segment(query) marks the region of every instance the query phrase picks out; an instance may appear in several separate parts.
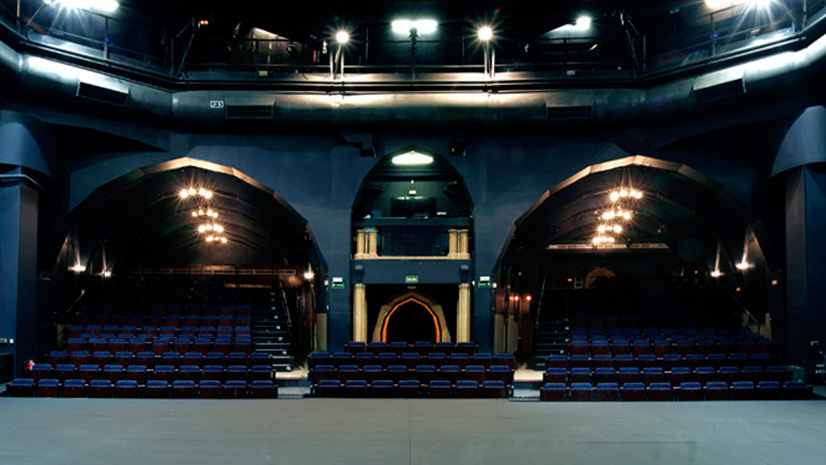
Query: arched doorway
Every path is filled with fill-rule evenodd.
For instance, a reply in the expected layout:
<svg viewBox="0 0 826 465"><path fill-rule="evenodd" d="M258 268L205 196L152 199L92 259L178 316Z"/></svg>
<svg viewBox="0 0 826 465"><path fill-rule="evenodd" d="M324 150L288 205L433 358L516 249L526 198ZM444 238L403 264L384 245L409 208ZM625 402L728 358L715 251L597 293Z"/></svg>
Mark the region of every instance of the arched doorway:
<svg viewBox="0 0 826 465"><path fill-rule="evenodd" d="M417 292L410 291L395 297L382 306L373 333L372 341L393 342L399 341L412 343L418 341L441 342L451 342L451 337L442 307L430 298Z"/></svg>
<svg viewBox="0 0 826 465"><path fill-rule="evenodd" d="M261 314L260 323L276 321L256 343L269 348L280 363L291 364L290 353L300 359L314 347L326 347L326 314L316 313L318 299L325 299L323 287L314 285L315 275L324 276L326 267L307 221L275 191L232 167L191 158L181 158L135 170L98 187L65 217L66 230L55 266L58 295L62 302L74 302L81 289L118 287L122 281L161 282L172 276L209 282L208 295L232 295L238 301L254 293L256 305L273 311ZM186 297L173 304L196 315L202 311ZM154 293L138 297L143 305L155 298ZM72 315L61 315L60 320L71 322ZM281 323L289 316L290 327Z"/></svg>
<svg viewBox="0 0 826 465"><path fill-rule="evenodd" d="M473 254L473 204L461 175L447 158L415 146L409 146L380 158L365 178L353 205L352 228L352 338L356 341L380 341L392 338L419 340L449 341L448 324L453 329L456 341L469 341L471 337ZM434 298L429 300L420 294L408 302L403 302L410 296L388 303L396 293L405 294L405 289L415 289L415 293L426 293ZM445 304L444 309L432 300L437 300ZM390 324L384 329L385 317Z"/></svg>
<svg viewBox="0 0 826 465"><path fill-rule="evenodd" d="M556 350L556 335L552 334L555 318L576 317L569 312L576 302L591 308L613 307L619 292L633 302L632 309L661 309L667 304L675 308L721 308L720 318L741 318L736 314L738 306L769 311L763 298L767 259L763 252L765 234L748 209L721 185L683 164L641 156L633 156L588 167L550 189L516 222L497 264L497 350L533 350L538 360ZM520 296L541 296L532 303L527 318L518 319ZM524 333L538 335L534 346L525 343ZM671 298L679 290L685 298ZM512 330L515 322L520 331Z"/></svg>

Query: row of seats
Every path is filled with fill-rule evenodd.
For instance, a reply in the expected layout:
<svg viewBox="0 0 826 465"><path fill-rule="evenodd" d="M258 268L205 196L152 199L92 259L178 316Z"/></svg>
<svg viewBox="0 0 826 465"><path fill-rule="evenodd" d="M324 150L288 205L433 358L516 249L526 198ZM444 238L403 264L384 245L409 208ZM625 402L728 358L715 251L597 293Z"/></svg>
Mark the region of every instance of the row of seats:
<svg viewBox="0 0 826 465"><path fill-rule="evenodd" d="M570 331L574 337L585 335L590 337L605 336L609 337L620 336L628 337L637 336L674 338L679 337L696 337L707 338L716 336L730 338L755 337L754 333L747 328L713 327L679 326L668 327L658 326L649 326L643 327L631 325L626 327L627 321L623 321L620 326L610 327L592 327L575 325Z"/></svg>
<svg viewBox="0 0 826 465"><path fill-rule="evenodd" d="M120 380L114 381L97 379L87 382L81 379L68 379L62 382L57 379L43 379L36 382L32 379L15 379L8 387L9 395L13 397L49 397L80 398L84 397L97 398L126 398L181 399L225 399L268 399L277 398L278 389L272 380L255 380L250 383L239 380L231 380L224 383L217 380L204 380L197 384L190 380L178 380L171 383L164 380L152 380L143 385L134 380Z"/></svg>
<svg viewBox="0 0 826 465"><path fill-rule="evenodd" d="M368 383L364 380L348 380L342 383L337 380L323 380L314 388L314 392L318 397L373 398L417 398L421 397L436 398L506 398L508 394L508 389L503 381L485 381L481 384L473 380L460 380L455 385L445 380L434 380L427 383L422 383L417 380L402 380L397 383L389 380L378 380Z"/></svg>
<svg viewBox="0 0 826 465"><path fill-rule="evenodd" d="M344 365L337 369L332 365L318 365L310 372L310 378L313 385L317 385L326 380L337 380L343 383L350 380L363 380L369 383L378 380L389 380L396 384L403 380L414 379L426 384L434 380L443 380L455 385L462 380L471 380L480 384L487 380L503 381L509 387L513 381L513 371L507 365L495 365L487 369L481 365L470 365L463 369L456 365L445 365L439 368L432 365L418 365L412 370L403 365L392 365L385 369L378 365L368 365L360 369L355 365Z"/></svg>
<svg viewBox="0 0 826 465"><path fill-rule="evenodd" d="M741 367L751 365L757 365L766 366L776 364L779 359L767 353L757 353L749 355L744 353L736 353L727 356L723 354L710 354L706 356L699 354L688 354L684 356L677 354L668 354L659 358L652 354L643 354L636 356L628 354L624 355L596 355L592 357L587 355L576 355L568 356L555 354L547 356L546 367L563 368L588 367L612 367L619 368L631 366L644 367L662 366L666 369L676 366L687 366L691 367L704 366L720 367L725 366L736 366Z"/></svg>
<svg viewBox="0 0 826 465"><path fill-rule="evenodd" d="M129 338L125 335L131 334L133 338L138 334L145 334L154 338L161 335L174 336L180 334L196 335L200 334L213 336L223 334L229 335L236 334L249 334L251 320L247 318L238 318L231 317L224 319L217 319L204 324L194 323L190 320L178 322L183 324L165 324L169 322L163 319L159 325L152 324L130 325L99 325L95 324L85 325L71 325L67 327L67 337L72 338L82 337L89 338Z"/></svg>
<svg viewBox="0 0 826 465"><path fill-rule="evenodd" d="M693 370L688 367L675 367L668 371L664 371L662 367L651 367L645 368L641 371L638 367L623 367L619 369L604 367L594 368L572 368L570 371L564 368L548 368L543 375L543 382L565 383L590 382L604 383L611 382L629 383L634 382L643 382L647 384L666 381L670 381L675 384L692 381L697 381L703 384L716 381L748 381L757 382L765 380L788 381L792 379L793 373L785 366L770 366L765 370L760 366L747 366L741 369L735 366L724 366L718 369L711 367L698 367Z"/></svg>
<svg viewBox="0 0 826 465"><path fill-rule="evenodd" d="M674 354L685 355L695 353L706 355L713 353L731 354L736 353L744 353L749 354L761 352L771 353L777 351L776 341L760 340L747 340L737 341L728 339L719 341L709 340L697 341L679 340L675 341L663 340L650 341L646 339L618 340L613 341L599 340L580 340L573 338L569 345L569 352L574 355L604 355L611 354L615 355L626 354L642 355L652 353L658 357L662 357L668 354Z"/></svg>
<svg viewBox="0 0 826 465"><path fill-rule="evenodd" d="M469 355L476 353L478 349L478 345L472 342L460 342L455 344L451 342L441 342L433 343L426 341L421 341L410 344L400 341L392 342L388 343L379 341L370 342L369 344L364 342L351 341L346 344L346 351L354 355L365 352L369 352L377 355L388 352L400 355L405 352L416 352L423 356L433 352L449 354L458 353L465 353Z"/></svg>
<svg viewBox="0 0 826 465"><path fill-rule="evenodd" d="M677 386L670 383L653 383L647 387L642 383L624 383L621 389L617 383L598 383L596 387L589 383L573 383L569 386L563 383L545 383L541 390L541 400L546 401L620 401L674 401L731 400L795 400L812 398L812 387L802 382L788 382L783 385L777 381L762 381L756 386L752 381L736 381L730 384L723 382L710 382L704 386L697 382L683 382Z"/></svg>
<svg viewBox="0 0 826 465"><path fill-rule="evenodd" d="M205 306L161 306L149 308L142 308L136 307L113 309L104 309L84 308L84 313L78 316L74 325L127 326L138 326L151 325L160 326L165 324L181 326L187 318L193 322L198 321L191 325L217 326L216 320L238 317L245 319L250 317L252 310L252 305Z"/></svg>
<svg viewBox="0 0 826 465"><path fill-rule="evenodd" d="M249 354L242 352L231 352L227 354L222 352L210 352L205 355L198 352L188 352L183 355L176 352L166 352L158 356L151 352L141 352L133 356L131 352L117 352L113 355L109 352L96 352L91 355L87 352L74 352L68 355L65 351L52 351L47 358L48 364L54 366L68 364L77 367L84 364L117 364L128 366L133 364L144 365L151 368L158 364L164 364L177 366L184 365L192 365L203 366L208 364L225 366L230 365L239 365L254 366L258 365L271 366L270 354L263 352L253 352Z"/></svg>
<svg viewBox="0 0 826 465"><path fill-rule="evenodd" d="M68 340L65 350L71 353L84 351L95 352L107 351L112 352L123 352L128 351L134 354L146 351L151 351L158 355L168 352L175 352L182 354L189 352L198 352L204 354L211 352L219 352L223 353L236 352L250 353L253 348L253 341L251 336L238 336L234 338L227 336L220 336L216 338L206 337L172 339L168 338L148 339L141 338L125 339L89 339L73 338Z"/></svg>
<svg viewBox="0 0 826 465"><path fill-rule="evenodd" d="M515 370L515 359L512 354L499 354L493 355L489 353L475 353L471 355L459 352L448 355L440 352L423 353L415 352L405 352L399 355L391 352L383 352L376 355L371 352L361 352L354 355L348 352L337 352L331 355L324 352L316 352L311 355L309 362L311 368L322 364L335 366L337 368L343 365L355 365L362 367L369 365L379 365L386 368L392 365L404 365L411 369L420 364L433 365L437 367L444 365L458 365L463 368L469 365L481 365L487 368L493 365L505 365Z"/></svg>
<svg viewBox="0 0 826 465"><path fill-rule="evenodd" d="M76 369L73 365L58 365L53 371L49 365L38 364L33 367L30 375L33 380L58 378L61 382L70 379L83 379L88 382L95 379L107 379L113 382L121 379L136 380L142 385L150 379L173 381L177 379L194 381L207 380L265 380L272 379L273 373L271 366L258 366L248 367L244 365L231 365L227 367L216 365L207 365L203 367L195 365L182 365L178 367L171 365L158 365L153 368L142 365L135 365L125 366L112 364L101 366L93 364L85 364Z"/></svg>

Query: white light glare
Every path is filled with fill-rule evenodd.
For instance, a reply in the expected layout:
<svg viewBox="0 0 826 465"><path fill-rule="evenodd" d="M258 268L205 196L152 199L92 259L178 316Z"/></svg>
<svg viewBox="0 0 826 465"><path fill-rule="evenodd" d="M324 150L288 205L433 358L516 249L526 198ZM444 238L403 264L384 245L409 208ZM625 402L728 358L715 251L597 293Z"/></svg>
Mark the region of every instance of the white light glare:
<svg viewBox="0 0 826 465"><path fill-rule="evenodd" d="M421 19L413 21L406 19L400 19L398 20L394 20L391 24L392 30L397 33L407 34L411 32L412 29L415 29L417 33L424 34L434 33L437 29L438 25L437 21L430 19Z"/></svg>
<svg viewBox="0 0 826 465"><path fill-rule="evenodd" d="M736 264L736 268L739 270L744 271L752 267L750 266L753 266L749 263L744 259L744 260Z"/></svg>
<svg viewBox="0 0 826 465"><path fill-rule="evenodd" d="M114 0L59 0L58 3L68 8L77 8L107 13L111 13L117 10L119 6L118 2Z"/></svg>
<svg viewBox="0 0 826 465"><path fill-rule="evenodd" d="M586 30L590 28L592 22L592 18L586 15L578 17L574 25L575 28L581 30Z"/></svg>
<svg viewBox="0 0 826 465"><path fill-rule="evenodd" d="M112 272L107 270L102 273L102 276L105 278L110 278L112 276Z"/></svg>
<svg viewBox="0 0 826 465"><path fill-rule="evenodd" d="M607 236L599 235L593 238L592 243L595 245L611 244L615 243L615 238Z"/></svg>
<svg viewBox="0 0 826 465"><path fill-rule="evenodd" d="M314 274L311 270L308 271L303 274L305 280L313 280L315 275Z"/></svg>
<svg viewBox="0 0 826 465"><path fill-rule="evenodd" d="M493 31L491 27L489 26L483 26L479 28L478 33L478 38L483 41L487 41L493 38Z"/></svg>
<svg viewBox="0 0 826 465"><path fill-rule="evenodd" d="M714 269L710 274L712 278L718 278L722 276L723 275L721 271L717 269Z"/></svg>
<svg viewBox="0 0 826 465"><path fill-rule="evenodd" d="M202 197L206 199L211 199L213 196L213 192L209 190L204 188L200 188L196 189L195 187L190 187L188 188L184 188L179 191L179 195L181 199L186 199L197 195ZM199 211L198 215L203 215L203 213Z"/></svg>
<svg viewBox="0 0 826 465"><path fill-rule="evenodd" d="M337 32L335 37L337 42L340 44L345 44L349 42L350 36L348 32L343 30Z"/></svg>
<svg viewBox="0 0 826 465"><path fill-rule="evenodd" d="M433 161L433 157L429 155L423 154L415 151L411 151L406 153L394 156L391 161L393 165L400 166L418 166L431 164Z"/></svg>
<svg viewBox="0 0 826 465"><path fill-rule="evenodd" d="M746 4L750 6L760 7L767 8L772 4L774 0L705 0L706 5L711 9L718 9L727 8L739 5Z"/></svg>
<svg viewBox="0 0 826 465"><path fill-rule="evenodd" d="M86 266L79 264L75 264L74 266L70 267L69 268L70 271L74 271L76 273L81 273L86 271Z"/></svg>

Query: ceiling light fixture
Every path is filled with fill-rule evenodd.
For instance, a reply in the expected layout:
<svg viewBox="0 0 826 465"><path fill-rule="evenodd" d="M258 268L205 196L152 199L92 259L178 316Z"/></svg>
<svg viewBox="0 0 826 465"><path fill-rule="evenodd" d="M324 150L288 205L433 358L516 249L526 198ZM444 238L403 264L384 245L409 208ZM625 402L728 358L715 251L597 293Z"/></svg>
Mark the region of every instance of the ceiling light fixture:
<svg viewBox="0 0 826 465"><path fill-rule="evenodd" d="M479 40L484 41L488 41L492 39L493 35L493 31L491 27L489 26L483 26L478 29L477 33Z"/></svg>
<svg viewBox="0 0 826 465"><path fill-rule="evenodd" d="M408 34L414 30L420 34L428 34L436 32L438 25L437 21L430 19L408 20L410 19L398 19L391 22L392 30L397 33Z"/></svg>
<svg viewBox="0 0 826 465"><path fill-rule="evenodd" d="M420 166L432 164L434 160L433 156L414 151L410 151L405 153L393 156L391 160L392 164L398 166Z"/></svg>
<svg viewBox="0 0 826 465"><path fill-rule="evenodd" d="M336 33L335 38L337 42L338 43L343 45L349 42L350 36L348 32L343 30L341 30Z"/></svg>
<svg viewBox="0 0 826 465"><path fill-rule="evenodd" d="M59 0L59 4L65 7L70 8L86 9L87 10L105 13L111 13L115 11L119 8L119 3L114 0Z"/></svg>

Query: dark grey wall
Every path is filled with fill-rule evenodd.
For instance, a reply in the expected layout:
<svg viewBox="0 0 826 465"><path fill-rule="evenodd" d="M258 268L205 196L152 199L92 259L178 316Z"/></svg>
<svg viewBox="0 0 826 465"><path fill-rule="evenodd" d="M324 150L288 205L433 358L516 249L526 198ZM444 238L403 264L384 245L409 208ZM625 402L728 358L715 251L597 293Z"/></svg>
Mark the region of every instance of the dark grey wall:
<svg viewBox="0 0 826 465"><path fill-rule="evenodd" d="M800 150L814 152L803 161L825 159L819 151L804 144L801 149L781 149L774 160L754 156L753 146L769 138L761 124L773 124L771 128L788 128L788 121L767 122L764 117L758 122L738 121L754 131L749 143L725 143L727 122L714 120L687 124L684 138L672 127L666 140L652 141L653 129L616 134L606 129L565 134L563 129L548 133L462 133L467 142L467 157L447 159L465 180L474 205L474 278L490 274L514 221L536 202L547 189L592 164L636 154L639 147L649 152L641 154L685 163L728 188L744 203L751 206L756 190L766 181L773 165L788 166L799 164ZM378 160L362 156L337 133L323 133L318 135L204 134L184 134L70 115L52 116L51 122L91 126L152 145L156 150L102 152L89 156L60 157L63 150L72 144L71 135L58 142L56 151L62 162L55 171L62 172L63 192L51 191L45 195L61 198L64 215L101 185L138 168L182 157L191 157L233 167L276 191L307 220L332 276L349 278L351 241L351 207L364 176ZM455 134L425 134L412 131L401 133L375 133L372 140L380 157L414 144L434 153L446 154ZM338 346L350 338L350 281L343 290L329 290L328 301L329 325L330 347ZM491 339L491 307L489 291L475 290L473 338L487 347ZM826 133L816 117L800 135ZM705 146L691 139L707 135ZM51 230L62 226L58 224L40 225ZM822 114L822 109L806 110L816 116ZM802 147L787 141L783 147ZM19 150L29 154L33 148Z"/></svg>

